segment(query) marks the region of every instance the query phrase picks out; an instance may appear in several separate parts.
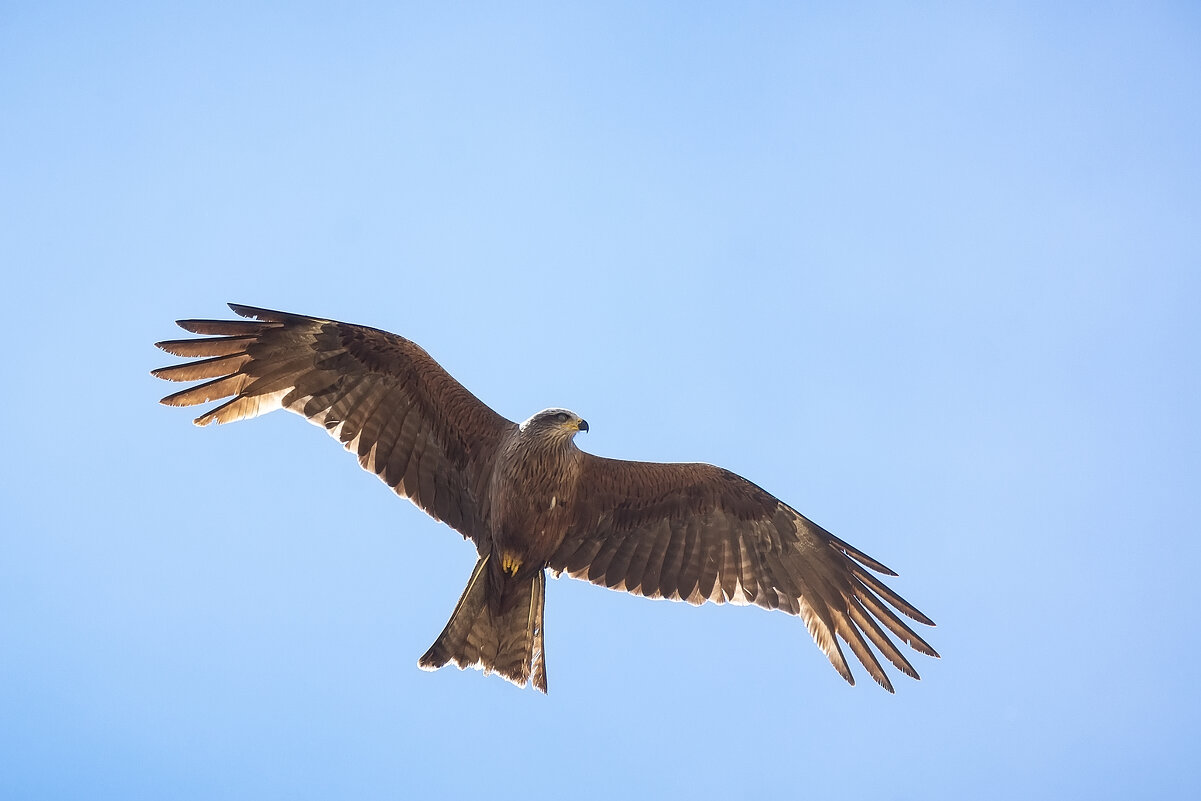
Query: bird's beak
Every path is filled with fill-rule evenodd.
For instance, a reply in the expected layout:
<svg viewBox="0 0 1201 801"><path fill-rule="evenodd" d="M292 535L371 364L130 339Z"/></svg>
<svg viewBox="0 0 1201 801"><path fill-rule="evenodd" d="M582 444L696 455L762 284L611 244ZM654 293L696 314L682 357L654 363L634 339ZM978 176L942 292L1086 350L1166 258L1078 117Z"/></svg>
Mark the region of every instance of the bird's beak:
<svg viewBox="0 0 1201 801"><path fill-rule="evenodd" d="M586 420L580 419L577 425L578 431L585 432L589 431L589 426Z"/></svg>

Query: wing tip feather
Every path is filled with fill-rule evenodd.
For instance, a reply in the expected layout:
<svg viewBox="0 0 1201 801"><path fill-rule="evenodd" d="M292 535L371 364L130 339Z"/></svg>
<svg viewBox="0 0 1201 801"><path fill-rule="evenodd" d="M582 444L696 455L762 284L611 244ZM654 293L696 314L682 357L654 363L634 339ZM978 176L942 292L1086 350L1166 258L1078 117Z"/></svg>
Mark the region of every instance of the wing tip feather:
<svg viewBox="0 0 1201 801"><path fill-rule="evenodd" d="M285 323L303 321L313 321L317 319L293 313L230 302L226 305L236 314L242 317L266 323ZM320 322L330 322L325 319Z"/></svg>
<svg viewBox="0 0 1201 801"><path fill-rule="evenodd" d="M264 320L263 314L270 314L272 311L263 308L230 302L226 304L234 313L244 318ZM277 315L283 313L275 312Z"/></svg>

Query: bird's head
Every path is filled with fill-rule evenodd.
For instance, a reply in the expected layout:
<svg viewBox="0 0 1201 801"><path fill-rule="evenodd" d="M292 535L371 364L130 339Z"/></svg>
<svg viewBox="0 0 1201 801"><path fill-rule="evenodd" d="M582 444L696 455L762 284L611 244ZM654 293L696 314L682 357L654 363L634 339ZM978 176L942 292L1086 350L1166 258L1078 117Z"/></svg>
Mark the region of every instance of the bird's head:
<svg viewBox="0 0 1201 801"><path fill-rule="evenodd" d="M589 430L588 423L578 415L568 410L560 408L550 408L536 413L520 425L520 429L523 434L552 437L557 439L561 437L569 440L581 431L585 432Z"/></svg>

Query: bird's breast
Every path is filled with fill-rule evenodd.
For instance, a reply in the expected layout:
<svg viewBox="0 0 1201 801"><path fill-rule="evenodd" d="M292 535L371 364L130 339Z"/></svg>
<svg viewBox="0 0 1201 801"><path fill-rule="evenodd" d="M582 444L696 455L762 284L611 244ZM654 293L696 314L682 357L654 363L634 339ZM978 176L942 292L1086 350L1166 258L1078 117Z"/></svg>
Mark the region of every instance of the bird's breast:
<svg viewBox="0 0 1201 801"><path fill-rule="evenodd" d="M493 547L503 564L511 566L506 572L514 572L521 567L536 565L542 567L563 541L573 512L576 478L572 470L555 459L537 458L536 454L515 454L500 463L491 488L491 518Z"/></svg>

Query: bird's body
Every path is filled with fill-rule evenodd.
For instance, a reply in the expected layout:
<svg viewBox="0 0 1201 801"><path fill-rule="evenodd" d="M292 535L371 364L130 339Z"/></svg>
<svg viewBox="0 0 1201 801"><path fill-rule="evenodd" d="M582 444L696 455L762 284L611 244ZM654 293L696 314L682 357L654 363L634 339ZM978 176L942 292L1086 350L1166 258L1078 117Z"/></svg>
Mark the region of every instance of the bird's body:
<svg viewBox="0 0 1201 801"><path fill-rule="evenodd" d="M710 464L632 462L598 457L579 450L573 438L589 425L568 409L546 409L518 425L493 411L451 377L423 349L403 337L363 326L231 304L236 313L257 321L182 320L181 328L212 338L159 342L161 349L198 360L153 371L158 378L205 382L162 399L165 404L183 406L230 398L195 422L232 422L284 407L327 429L393 490L475 543L479 559L449 623L418 664L432 670L449 663L496 672L519 685L546 689L543 620L546 569L651 598L755 605L799 615L831 663L848 682L855 683L838 641L844 641L880 685L893 689L868 642L903 674L918 676L884 629L925 655L938 656L893 610L930 626L934 623L871 574L893 572L828 532L748 480Z"/></svg>
<svg viewBox="0 0 1201 801"><path fill-rule="evenodd" d="M567 410L549 409L536 415L509 433L498 450L490 484L491 512L490 528L492 553L501 559L502 564L512 564L520 570L542 569L562 543L568 529L584 454L573 443L575 432L588 429L586 423Z"/></svg>

